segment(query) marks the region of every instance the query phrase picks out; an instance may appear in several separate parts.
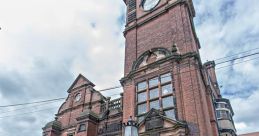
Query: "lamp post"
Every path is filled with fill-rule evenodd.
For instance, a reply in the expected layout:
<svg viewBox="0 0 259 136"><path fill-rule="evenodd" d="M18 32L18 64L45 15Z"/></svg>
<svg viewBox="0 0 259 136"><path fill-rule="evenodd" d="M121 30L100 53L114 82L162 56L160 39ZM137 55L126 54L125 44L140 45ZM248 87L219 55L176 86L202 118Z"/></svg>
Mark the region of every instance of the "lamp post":
<svg viewBox="0 0 259 136"><path fill-rule="evenodd" d="M132 117L131 115L127 123L124 123L124 136L138 136L138 128L137 124L132 118Z"/></svg>

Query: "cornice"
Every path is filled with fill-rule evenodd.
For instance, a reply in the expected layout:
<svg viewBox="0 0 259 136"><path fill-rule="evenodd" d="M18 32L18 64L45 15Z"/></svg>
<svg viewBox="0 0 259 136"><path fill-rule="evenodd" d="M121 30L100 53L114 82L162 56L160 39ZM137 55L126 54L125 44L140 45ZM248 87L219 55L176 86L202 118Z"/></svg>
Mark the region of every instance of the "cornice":
<svg viewBox="0 0 259 136"><path fill-rule="evenodd" d="M155 18L156 18L161 15L167 12L172 8L181 3L186 4L187 4L188 8L188 10L190 13L190 17L194 17L195 15L194 8L191 7L194 7L190 4L189 4L188 0L177 0L177 1L171 4L166 5L164 8L164 9L148 18L143 21L137 23L135 20L135 24L131 25L133 26L128 26L128 24L127 24L125 29L123 33L124 33L124 35L130 30L143 25L151 21ZM137 20L142 18L146 16L147 15L144 15L138 18L137 19ZM191 10L192 9L194 10Z"/></svg>

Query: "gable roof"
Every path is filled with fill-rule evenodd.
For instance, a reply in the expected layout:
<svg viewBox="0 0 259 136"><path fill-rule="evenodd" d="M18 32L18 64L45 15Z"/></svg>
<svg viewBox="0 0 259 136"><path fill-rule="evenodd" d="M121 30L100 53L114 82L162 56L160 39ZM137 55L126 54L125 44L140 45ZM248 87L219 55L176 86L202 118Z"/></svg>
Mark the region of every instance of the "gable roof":
<svg viewBox="0 0 259 136"><path fill-rule="evenodd" d="M87 85L85 86L89 85L93 87L95 86L93 83L81 74L80 73L72 84L67 91L69 94L73 89L73 87L77 84L80 79L82 79L86 82L82 85Z"/></svg>

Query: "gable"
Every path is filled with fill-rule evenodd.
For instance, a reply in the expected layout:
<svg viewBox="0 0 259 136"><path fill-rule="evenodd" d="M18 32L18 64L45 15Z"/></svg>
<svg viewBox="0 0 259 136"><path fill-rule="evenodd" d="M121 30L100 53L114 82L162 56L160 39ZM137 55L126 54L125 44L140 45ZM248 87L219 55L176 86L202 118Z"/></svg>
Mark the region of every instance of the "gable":
<svg viewBox="0 0 259 136"><path fill-rule="evenodd" d="M186 124L179 121L174 120L170 119L163 115L159 110L151 109L146 115L146 116L143 121L139 123L139 131L140 135L146 135L153 134L153 130L156 130L156 133L166 133L167 130L170 130L170 132L176 132L177 134L178 130L186 131Z"/></svg>
<svg viewBox="0 0 259 136"><path fill-rule="evenodd" d="M96 86L94 84L81 74L79 74L75 81L74 81L70 87L67 92L69 92L69 93L74 89L82 86L86 86L89 85L93 87Z"/></svg>

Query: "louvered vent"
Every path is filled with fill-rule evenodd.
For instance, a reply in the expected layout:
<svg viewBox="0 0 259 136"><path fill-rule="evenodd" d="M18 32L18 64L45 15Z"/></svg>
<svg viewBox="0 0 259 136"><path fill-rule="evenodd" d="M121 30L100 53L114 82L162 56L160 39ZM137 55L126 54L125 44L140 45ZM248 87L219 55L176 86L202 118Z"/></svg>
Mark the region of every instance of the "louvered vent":
<svg viewBox="0 0 259 136"><path fill-rule="evenodd" d="M136 12L131 12L133 13L128 14L128 22L131 22L135 20L136 18Z"/></svg>
<svg viewBox="0 0 259 136"><path fill-rule="evenodd" d="M136 9L136 0L129 0L128 5L128 12L130 12Z"/></svg>

